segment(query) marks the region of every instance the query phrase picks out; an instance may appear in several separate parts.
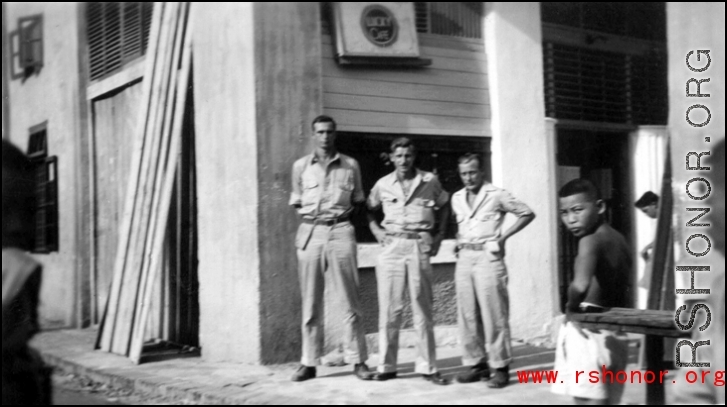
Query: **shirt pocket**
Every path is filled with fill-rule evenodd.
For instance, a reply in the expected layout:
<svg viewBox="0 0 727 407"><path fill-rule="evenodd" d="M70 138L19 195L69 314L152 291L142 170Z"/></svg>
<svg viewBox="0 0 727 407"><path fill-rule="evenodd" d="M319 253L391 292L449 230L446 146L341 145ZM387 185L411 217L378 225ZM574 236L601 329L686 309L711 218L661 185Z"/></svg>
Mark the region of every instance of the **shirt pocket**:
<svg viewBox="0 0 727 407"><path fill-rule="evenodd" d="M477 214L473 223L474 231L479 237L484 238L490 238L498 236L498 226L500 222L500 213L488 213Z"/></svg>
<svg viewBox="0 0 727 407"><path fill-rule="evenodd" d="M401 222L400 216L402 215L403 204L401 200L394 196L387 194L382 194L381 198L382 206L385 216L384 223L392 223Z"/></svg>
<svg viewBox="0 0 727 407"><path fill-rule="evenodd" d="M476 220L483 222L495 222L500 219L500 215L496 213L483 213L485 214L480 214L476 216Z"/></svg>
<svg viewBox="0 0 727 407"><path fill-rule="evenodd" d="M351 205L351 200L354 189L353 174L353 170L342 168L334 171L332 175L333 186L332 195L332 204L347 210Z"/></svg>
<svg viewBox="0 0 727 407"><path fill-rule="evenodd" d="M336 205L345 209L349 208L351 205L351 199L354 189L353 185L344 184L338 185L335 189L336 196L334 201Z"/></svg>
<svg viewBox="0 0 727 407"><path fill-rule="evenodd" d="M434 214L436 203L434 200L428 199L416 199L411 206L411 218L409 219L409 223L414 223L421 224L421 227L433 226L434 222Z"/></svg>
<svg viewBox="0 0 727 407"><path fill-rule="evenodd" d="M303 189L301 197L303 206L313 205L317 204L320 192L319 193L320 187L318 181L311 177L303 177L302 187Z"/></svg>

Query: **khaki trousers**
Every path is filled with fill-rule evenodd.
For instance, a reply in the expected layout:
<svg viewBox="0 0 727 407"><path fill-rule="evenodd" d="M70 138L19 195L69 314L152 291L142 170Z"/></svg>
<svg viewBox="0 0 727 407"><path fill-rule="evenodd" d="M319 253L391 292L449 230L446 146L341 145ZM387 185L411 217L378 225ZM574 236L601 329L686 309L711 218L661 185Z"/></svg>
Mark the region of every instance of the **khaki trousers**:
<svg viewBox="0 0 727 407"><path fill-rule="evenodd" d="M346 362L352 364L364 363L368 358L366 343L362 325L363 321L359 298L359 284L355 235L353 226L347 221L333 226L301 224L296 240L299 275L302 299L302 339L303 343L301 365L312 367L319 364L323 345L323 336L325 272L330 273L338 299L336 306L343 307L345 316L343 322L345 326L343 339Z"/></svg>
<svg viewBox="0 0 727 407"><path fill-rule="evenodd" d="M404 306L404 294L408 284L412 306L414 325L418 339L415 372L428 375L437 372L436 361L436 347L433 329L432 304L432 269L429 256L429 246L420 240L398 238L392 237L390 243L384 247L379 257L376 269L380 312L379 319L379 344L381 355L378 371L382 373L396 372L399 343L399 334Z"/></svg>
<svg viewBox="0 0 727 407"><path fill-rule="evenodd" d="M493 368L502 368L509 365L512 359L509 319L509 297L507 288L508 280L507 270L502 260L493 258L485 251L477 251L464 249L459 252L455 275L458 309L458 324L462 353L462 362L466 367L486 362Z"/></svg>

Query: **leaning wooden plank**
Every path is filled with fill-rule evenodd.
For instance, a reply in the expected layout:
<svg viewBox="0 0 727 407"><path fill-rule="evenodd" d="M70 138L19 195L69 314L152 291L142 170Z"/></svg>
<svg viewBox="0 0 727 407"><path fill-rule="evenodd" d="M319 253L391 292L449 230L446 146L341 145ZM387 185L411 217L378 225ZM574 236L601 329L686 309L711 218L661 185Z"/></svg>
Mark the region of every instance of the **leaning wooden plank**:
<svg viewBox="0 0 727 407"><path fill-rule="evenodd" d="M154 3L153 8L148 51L146 56L144 77L141 101L130 169L130 174L121 226L118 230L120 234L114 267L114 273L111 287L103 313L95 348L110 352L119 303L121 285L125 268L125 264L130 238L130 229L136 201L135 197L141 168L142 152L144 150L147 116L149 109L151 86L158 46L159 34L164 3Z"/></svg>
<svg viewBox="0 0 727 407"><path fill-rule="evenodd" d="M176 77L176 71L173 67L173 62L178 56L180 46L176 46L179 36L179 16L175 14L170 34L169 43L174 44L171 48L172 57L169 61L169 66L165 66L165 72L163 88L164 94L160 96L160 102L157 107L157 115L154 132L159 135L158 149L155 154L153 164L149 169L149 194L148 199L145 203L145 209L146 223L142 224L139 232L143 237L139 242L138 250L134 259L139 265L139 274L134 286L133 297L134 304L129 333L129 344L133 336L133 332L138 328L140 308L139 303L141 298L140 293L144 292L149 266L147 255L152 244L151 233L155 221L161 186L161 181L165 158L168 152L169 141L168 128L169 112L173 97L174 89L172 85Z"/></svg>
<svg viewBox="0 0 727 407"><path fill-rule="evenodd" d="M666 269L670 262L669 255L673 256L673 252L669 250L672 242L672 231L671 227L673 208L672 183L672 174L670 150L670 138L667 138L665 158L666 157L663 175L661 193L659 204L656 236L654 246L650 286L648 291L647 308L653 310L660 309L662 304L663 289L666 273L674 273L673 269Z"/></svg>
<svg viewBox="0 0 727 407"><path fill-rule="evenodd" d="M192 43L191 38L191 24L187 23L187 33L184 43L184 49L182 67L177 88L178 92L176 102L174 121L171 136L171 141L162 190L162 200L160 204L160 212L153 230L154 245L151 254L150 274L147 278L153 281L153 273L159 273L162 269L162 261L164 253L164 244L171 203L176 172L179 161L181 147L182 127L185 110L191 66ZM133 361L138 364L140 362L144 339L143 329L139 329L134 335L130 356ZM153 288L152 284L147 284L141 306L142 310L139 327L144 327L149 314L151 299Z"/></svg>
<svg viewBox="0 0 727 407"><path fill-rule="evenodd" d="M140 276L143 265L143 251L148 234L151 201L154 194L153 175L159 159L158 155L162 140L161 130L162 110L166 100L172 48L171 44L174 35L178 4L173 2L166 5L163 20L163 27L161 35L160 50L161 55L157 65L157 73L155 77L153 106L155 113L151 115L152 122L148 126L149 148L149 160L143 163L142 168L141 188L137 192L141 201L138 208L138 214L132 227L132 242L131 249L121 293L121 305L119 310L118 323L112 344L113 353L128 355L131 335L138 295Z"/></svg>
<svg viewBox="0 0 727 407"><path fill-rule="evenodd" d="M129 230L130 242L127 248L126 257L119 295L119 304L112 338L111 347L112 352L124 355L128 354L128 341L122 339L126 334L129 317L129 303L133 308L133 292L130 294L130 287L134 287L135 282L138 278L137 268L134 263L139 240L143 238L139 226L143 221L145 197L144 192L148 184L148 170L153 165L157 141L157 134L153 132L153 125L158 102L159 85L163 72L159 68L165 54L165 45L170 25L167 22L170 5L166 3L161 14L161 24L153 72L149 79L151 87L149 106L146 116L146 121L144 130L145 144L142 154L142 159L139 165L139 179L136 190L132 192L135 199L132 221Z"/></svg>
<svg viewBox="0 0 727 407"><path fill-rule="evenodd" d="M158 146L158 134L153 130L160 97L160 88L163 83L164 72L163 68L170 28L168 16L174 4L166 4L163 11L156 62L152 79L152 88L150 104L145 131L146 142L142 157L139 181L135 195L136 200L134 214L130 228L130 240L121 287L117 320L112 341L111 351L118 354L128 355L128 334L133 316L133 309L135 302L135 292L140 272L136 260L139 255L139 243L144 237L143 228L148 190L150 168L153 167Z"/></svg>
<svg viewBox="0 0 727 407"><path fill-rule="evenodd" d="M165 5L161 15L159 38L153 71L149 78L151 85L150 100L144 130L145 143L141 155L141 160L138 164L139 168L139 175L136 190L128 192L134 196L134 206L129 227L129 238L119 292L118 306L116 314L116 319L111 340L111 352L122 354L127 354L123 347L119 345L119 334L123 331L128 319L126 315L129 301L129 283L136 278L132 264L139 238L139 230L140 218L143 214L144 190L148 181L148 170L154 154L155 136L150 130L158 97L159 60L164 54L163 50L168 25L165 21L169 5Z"/></svg>
<svg viewBox="0 0 727 407"><path fill-rule="evenodd" d="M156 107L156 114L152 130L156 138L154 158L149 168L149 176L144 195L143 211L139 228L140 239L133 257L134 270L136 279L132 282L133 286L129 288L129 307L132 311L128 326L124 326L125 344L128 351L135 327L138 321L140 294L143 290L148 270L147 252L151 242L151 229L155 212L154 207L161 189L161 173L163 166L163 160L168 150L169 138L166 121L166 112L171 102L173 80L169 79L175 74L174 64L175 54L179 54L174 45L179 34L179 4L175 2L173 13L170 17L170 31L163 63L163 72L160 78L163 82L160 88L159 100Z"/></svg>
<svg viewBox="0 0 727 407"><path fill-rule="evenodd" d="M186 12L184 2L178 9L172 24L174 28L169 44L174 44L171 48L172 56L169 60L169 64L165 66L169 73L164 76L166 93L163 97L164 103L158 106L158 118L156 130L160 135L160 143L155 165L150 175L151 187L151 198L148 215L148 221L144 226L145 244L139 257L141 268L136 294L133 321L129 335L129 344L133 338L134 332L138 329L143 329L139 324L141 294L149 282L149 255L153 241L152 234L157 215L162 185L163 174L168 153L170 140L170 130L174 104L175 86L178 72L177 68L182 46L181 39L182 28L181 23L181 16Z"/></svg>
<svg viewBox="0 0 727 407"><path fill-rule="evenodd" d="M164 185L162 189L162 199L159 216L153 230L154 247L150 254L150 273L147 277L148 281L141 305L142 313L139 327L144 327L149 313L153 288L151 283L156 280L153 273L160 273L164 251L164 246L174 183L178 162L181 143L181 135L191 63L191 37L187 36L185 40L185 51L179 85L174 118L174 125L171 136L171 144L164 177ZM143 346L144 332L140 330L135 333L131 354L132 360L138 363Z"/></svg>
<svg viewBox="0 0 727 407"><path fill-rule="evenodd" d="M138 201L136 192L141 176L142 163L145 159L145 153L148 142L146 134L149 106L151 102L152 87L155 62L158 48L159 34L162 27L161 21L164 7L163 3L158 3L154 8L153 14L154 16L149 49L143 86L142 101L142 107L139 112L138 121L136 129L136 145L133 152L134 156L130 168L132 173L129 179L129 183L122 221L122 225L119 229L120 236L114 268L114 275L102 326L100 333L103 338L100 346L103 350L111 351L114 336L121 293L131 239L131 226L134 220L135 210Z"/></svg>
<svg viewBox="0 0 727 407"><path fill-rule="evenodd" d="M182 51L184 30L183 25L186 19L187 3L181 3L174 24L176 28L173 40L174 45L170 67L169 82L167 86L166 104L160 110L160 114L163 118L161 132L161 143L155 170L153 176L152 198L151 202L149 226L146 231L146 242L142 255L142 267L140 276L137 300L135 306L134 322L131 333L132 340L135 331L139 330L143 331L145 326L139 317L141 311L140 302L144 297L140 294L146 291L146 285L150 283L149 275L150 271L150 255L153 246L155 229L159 210L164 173L169 152L170 136L174 112L178 69L178 63Z"/></svg>

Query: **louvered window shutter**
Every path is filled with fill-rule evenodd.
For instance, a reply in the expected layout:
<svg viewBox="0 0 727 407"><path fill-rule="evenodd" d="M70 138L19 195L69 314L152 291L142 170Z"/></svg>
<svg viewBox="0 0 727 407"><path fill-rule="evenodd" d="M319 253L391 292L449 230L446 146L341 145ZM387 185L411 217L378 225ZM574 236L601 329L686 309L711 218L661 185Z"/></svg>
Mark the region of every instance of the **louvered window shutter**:
<svg viewBox="0 0 727 407"><path fill-rule="evenodd" d="M88 4L87 13L87 18L90 70L90 80L100 79L121 70L123 66L137 59L145 54L147 45L153 7L153 3L127 2L105 3L96 2Z"/></svg>
<svg viewBox="0 0 727 407"><path fill-rule="evenodd" d="M479 2L414 2L417 32L468 38L482 38L482 27L483 3Z"/></svg>

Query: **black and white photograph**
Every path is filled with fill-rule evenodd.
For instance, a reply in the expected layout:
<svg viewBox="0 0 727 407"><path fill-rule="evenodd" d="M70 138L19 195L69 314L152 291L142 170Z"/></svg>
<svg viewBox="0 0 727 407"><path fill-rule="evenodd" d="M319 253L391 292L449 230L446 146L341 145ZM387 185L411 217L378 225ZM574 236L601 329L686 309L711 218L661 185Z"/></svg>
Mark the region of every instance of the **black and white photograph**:
<svg viewBox="0 0 727 407"><path fill-rule="evenodd" d="M2 2L2 405L577 405L725 404L725 2L668 2Z"/></svg>

